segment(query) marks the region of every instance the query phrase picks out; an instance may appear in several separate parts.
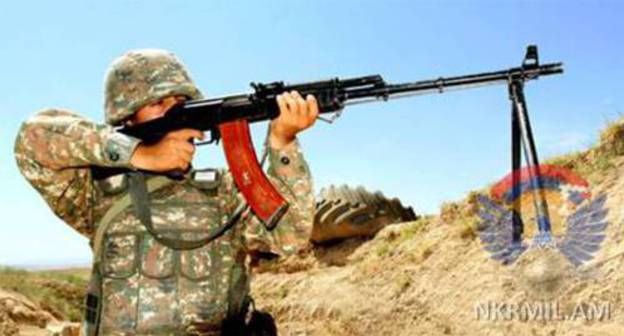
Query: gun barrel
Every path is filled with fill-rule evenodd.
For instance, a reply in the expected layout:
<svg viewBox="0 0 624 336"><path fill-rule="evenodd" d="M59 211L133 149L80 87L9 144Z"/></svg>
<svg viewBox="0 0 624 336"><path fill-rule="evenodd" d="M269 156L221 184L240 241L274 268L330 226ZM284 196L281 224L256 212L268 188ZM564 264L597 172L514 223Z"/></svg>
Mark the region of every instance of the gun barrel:
<svg viewBox="0 0 624 336"><path fill-rule="evenodd" d="M517 80L524 81L532 80L543 76L559 74L563 73L563 63L551 63L532 67L519 67L501 71L489 72L471 75L448 77L441 77L436 79L398 84L388 84L383 86L372 88L357 88L345 91L345 105L350 105L362 103L380 99L384 100L408 96L438 93L454 90L473 88L483 86L502 84Z"/></svg>

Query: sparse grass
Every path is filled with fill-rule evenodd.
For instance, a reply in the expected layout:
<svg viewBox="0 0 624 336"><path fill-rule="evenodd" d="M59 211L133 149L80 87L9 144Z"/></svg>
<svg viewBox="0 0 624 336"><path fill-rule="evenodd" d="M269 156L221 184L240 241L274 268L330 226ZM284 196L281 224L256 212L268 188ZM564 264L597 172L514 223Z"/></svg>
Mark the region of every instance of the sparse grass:
<svg viewBox="0 0 624 336"><path fill-rule="evenodd" d="M402 243L413 239L424 230L434 217L434 216L429 215L421 217L415 221L412 222L399 224L400 225L398 230L389 231L380 239L376 243L376 247L375 252L376 256L381 258L391 256L393 256L396 248Z"/></svg>
<svg viewBox="0 0 624 336"><path fill-rule="evenodd" d="M573 171L591 184L599 184L605 175L605 172L613 167L612 159L617 156L614 152L612 152L605 147L601 147L597 146L584 152L575 152L559 156L545 160L543 163L546 164L556 165Z"/></svg>
<svg viewBox="0 0 624 336"><path fill-rule="evenodd" d="M579 169L589 167L589 165L583 164L583 152L577 151L562 155L561 155L544 160L543 163L546 164L554 165L562 167L573 170L580 174Z"/></svg>
<svg viewBox="0 0 624 336"><path fill-rule="evenodd" d="M476 216L472 215L473 216L464 217L459 219L455 221L456 225L459 226L459 238L467 240L474 240L477 236L477 229L478 221Z"/></svg>
<svg viewBox="0 0 624 336"><path fill-rule="evenodd" d="M399 296L402 294L411 287L413 279L412 278L409 274L404 273L402 274L396 278L395 283L395 296Z"/></svg>
<svg viewBox="0 0 624 336"><path fill-rule="evenodd" d="M427 226L432 220L435 217L431 215L427 215L419 218L414 222L408 224L403 227L399 232L399 236L402 241L411 240Z"/></svg>
<svg viewBox="0 0 624 336"><path fill-rule="evenodd" d="M433 254L433 246L427 246L422 250L421 255L422 260L424 260L428 258L429 256Z"/></svg>
<svg viewBox="0 0 624 336"><path fill-rule="evenodd" d="M445 223L452 225L457 228L457 233L459 238L469 240L476 238L477 234L477 224L478 222L476 214L478 207L477 195L485 195L486 193L485 189L469 192L465 199L457 202L447 202L442 205L440 213L440 219Z"/></svg>
<svg viewBox="0 0 624 336"><path fill-rule="evenodd" d="M391 244L387 242L384 242L380 244L376 250L376 255L379 257L385 257L389 255L390 253L391 248Z"/></svg>
<svg viewBox="0 0 624 336"><path fill-rule="evenodd" d="M410 252L406 254L407 257L410 263L414 265L419 264L423 262L427 259L434 253L434 249L437 243L435 242L422 242L417 248Z"/></svg>
<svg viewBox="0 0 624 336"><path fill-rule="evenodd" d="M7 289L21 294L25 296L59 319L74 321L80 321L82 317L82 307L86 285L86 281L83 276L76 275L73 271L68 272L56 271L32 272L24 270L6 267L0 267L0 288Z"/></svg>
<svg viewBox="0 0 624 336"><path fill-rule="evenodd" d="M288 287L284 286L281 286L279 290L278 296L283 299L287 297L290 291Z"/></svg>
<svg viewBox="0 0 624 336"><path fill-rule="evenodd" d="M599 184L604 178L606 172L614 167L614 163L613 159L624 154L624 117L619 119L607 122L606 126L600 133L599 138L599 142L590 148L584 151L578 151L545 160L543 163L557 165L572 170L591 184Z"/></svg>

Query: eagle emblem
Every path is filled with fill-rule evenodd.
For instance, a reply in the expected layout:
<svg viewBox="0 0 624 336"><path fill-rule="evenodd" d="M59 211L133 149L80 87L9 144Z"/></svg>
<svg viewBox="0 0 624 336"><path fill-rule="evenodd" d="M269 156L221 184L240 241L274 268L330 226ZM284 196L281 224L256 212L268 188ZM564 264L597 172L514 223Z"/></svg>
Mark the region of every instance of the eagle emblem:
<svg viewBox="0 0 624 336"><path fill-rule="evenodd" d="M517 186L511 185L509 176L493 187L491 197L481 195L477 196L478 234L485 250L490 254L491 258L505 265L513 264L524 252L531 248L554 248L564 255L567 260L576 267L590 261L599 250L606 237L605 231L608 226L606 200L606 194L600 194L592 199L586 182L564 168L553 166L540 166L542 173L539 177L541 183L534 183L525 172L520 172ZM524 194L525 202L536 186L540 186L547 195L548 207L552 216L545 218L536 217L532 221L525 221L526 216L520 205ZM558 218L559 225L544 225L539 224L544 220L556 223ZM531 208L525 204L523 208ZM553 232L557 227L559 232Z"/></svg>

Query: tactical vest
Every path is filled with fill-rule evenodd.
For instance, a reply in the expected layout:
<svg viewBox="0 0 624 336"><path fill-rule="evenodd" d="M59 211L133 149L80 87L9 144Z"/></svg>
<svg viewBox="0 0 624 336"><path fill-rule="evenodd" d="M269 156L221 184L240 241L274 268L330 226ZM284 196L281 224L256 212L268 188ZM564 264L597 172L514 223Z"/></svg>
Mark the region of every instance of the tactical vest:
<svg viewBox="0 0 624 336"><path fill-rule="evenodd" d="M156 231L159 236L178 241L197 241L204 239L225 223L231 214L231 205L227 205L218 180L210 185L193 179L174 181L161 176L147 179L147 190L153 230L147 230L137 214L131 195L127 189L117 194L113 204L101 218L92 241L94 260L87 298L84 335L218 335L222 321L233 314L238 314L246 308L249 290L241 225L235 226L214 240L192 249L179 249L168 246L149 231Z"/></svg>

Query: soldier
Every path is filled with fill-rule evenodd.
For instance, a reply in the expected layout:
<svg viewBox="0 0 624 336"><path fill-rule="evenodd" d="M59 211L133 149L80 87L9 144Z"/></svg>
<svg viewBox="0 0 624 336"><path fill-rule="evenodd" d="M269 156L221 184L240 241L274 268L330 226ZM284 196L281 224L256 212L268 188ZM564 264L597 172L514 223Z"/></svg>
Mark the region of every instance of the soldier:
<svg viewBox="0 0 624 336"><path fill-rule="evenodd" d="M271 122L268 147L269 177L291 206L274 231L267 232L256 217L249 213L217 238L208 239L226 224L241 202L231 176L226 170L219 170L213 179L200 178L201 171L190 170L180 182L159 175L138 173L144 171L158 173L176 169L189 170L195 149L190 139L203 139L203 134L197 130L187 129L171 132L155 144L149 144L115 131L114 126L140 123L163 116L174 104L186 99L198 99L203 96L190 78L183 64L171 53L160 50L139 50L129 52L114 61L108 72L105 84L106 125L94 123L64 109L44 109L23 123L16 140L15 155L22 174L43 197L57 216L90 240L94 253L93 269L87 297L83 335L219 335L225 325L240 324L249 304L249 255L266 253L282 255L292 253L308 241L312 224L314 202L310 174L295 135L313 124L318 114L318 107L314 96L303 98L296 92L285 93L277 98L281 115ZM137 176L147 179L149 221L144 219L133 195L133 179ZM94 177L94 167L127 168L137 173L118 175L101 180Z"/></svg>

